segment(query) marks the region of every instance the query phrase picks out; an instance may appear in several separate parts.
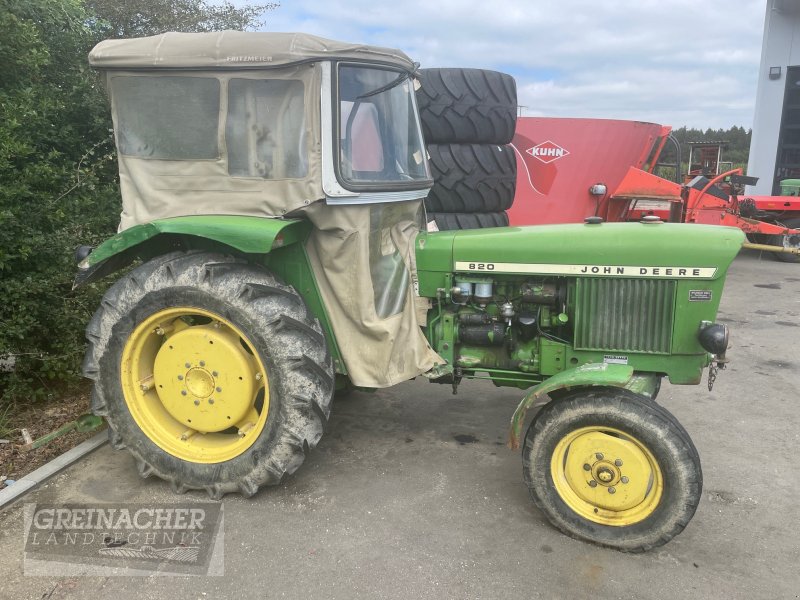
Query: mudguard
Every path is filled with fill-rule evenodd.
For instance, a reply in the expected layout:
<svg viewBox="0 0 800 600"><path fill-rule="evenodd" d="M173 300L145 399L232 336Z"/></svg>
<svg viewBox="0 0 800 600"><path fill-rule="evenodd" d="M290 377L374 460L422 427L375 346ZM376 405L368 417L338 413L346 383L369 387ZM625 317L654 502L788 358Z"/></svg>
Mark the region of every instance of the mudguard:
<svg viewBox="0 0 800 600"><path fill-rule="evenodd" d="M658 377L655 373L636 373L632 366L620 364L604 363L590 363L558 373L530 390L523 399L512 416L508 444L511 449L518 449L522 429L527 411L532 407L544 405L549 401L546 394L562 389L584 387L616 387L628 389L634 392L650 396L655 393Z"/></svg>
<svg viewBox="0 0 800 600"><path fill-rule="evenodd" d="M245 254L266 254L272 250L305 240L312 228L306 220L237 216L202 215L198 216L185 216L159 220L125 229L98 246L78 265L79 271L72 288L76 288L101 278L128 265L137 257L147 258L177 246L201 247L210 243L217 247L223 245Z"/></svg>

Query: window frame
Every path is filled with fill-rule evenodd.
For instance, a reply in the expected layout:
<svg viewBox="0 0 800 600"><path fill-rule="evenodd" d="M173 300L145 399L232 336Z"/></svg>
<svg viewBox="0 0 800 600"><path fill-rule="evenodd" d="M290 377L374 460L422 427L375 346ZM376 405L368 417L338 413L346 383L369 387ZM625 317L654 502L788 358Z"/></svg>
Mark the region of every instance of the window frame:
<svg viewBox="0 0 800 600"><path fill-rule="evenodd" d="M428 190L433 184L433 180L427 160L426 149L415 95L412 91L410 95L413 111L417 116L416 123L417 134L421 145L422 159L426 166L428 178L405 181L353 181L345 177L341 170L341 103L339 91L340 85L340 69L344 67L363 68L396 72L398 76L408 72L401 68L378 63L347 61L335 61L333 65L331 90L332 98L332 152L334 172L339 185L346 190L352 192L371 192L415 190ZM409 75L409 82L413 81L413 77Z"/></svg>

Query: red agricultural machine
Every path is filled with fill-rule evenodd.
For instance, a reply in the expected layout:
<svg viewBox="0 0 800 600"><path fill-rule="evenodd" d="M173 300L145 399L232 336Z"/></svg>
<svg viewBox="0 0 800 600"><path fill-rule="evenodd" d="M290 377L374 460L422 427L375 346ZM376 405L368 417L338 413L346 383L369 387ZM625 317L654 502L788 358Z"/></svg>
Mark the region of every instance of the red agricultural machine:
<svg viewBox="0 0 800 600"><path fill-rule="evenodd" d="M646 218L677 222L712 224L738 227L748 235L748 247L773 252L778 260L800 263L800 196L753 196L740 194L746 184L755 184L755 179L744 176L741 169L728 169L720 172L720 143L699 145L692 148L691 160L699 167L686 178L681 172L680 150L669 126L633 121L590 119L522 117L518 119L513 145L518 162L516 191L513 204L508 211L510 225L521 225L578 222L594 215L608 221L632 221ZM666 143L675 143L677 158L671 165L660 161ZM654 174L664 166L673 168L676 182Z"/></svg>

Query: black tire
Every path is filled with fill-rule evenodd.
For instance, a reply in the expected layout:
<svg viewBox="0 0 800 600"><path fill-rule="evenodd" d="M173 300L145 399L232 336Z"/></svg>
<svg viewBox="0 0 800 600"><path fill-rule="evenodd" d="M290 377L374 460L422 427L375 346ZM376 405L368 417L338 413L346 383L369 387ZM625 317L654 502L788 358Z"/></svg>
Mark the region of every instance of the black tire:
<svg viewBox="0 0 800 600"><path fill-rule="evenodd" d="M514 78L509 75L494 71L475 69L440 68L419 70L421 88L416 92L426 144L441 143L506 144L511 142L515 131L517 108L516 84Z"/></svg>
<svg viewBox="0 0 800 600"><path fill-rule="evenodd" d="M506 227L509 223L507 214L504 212L480 213L445 213L427 212L427 218L428 222L434 221L437 227L440 231L451 230L472 229L476 229L496 227Z"/></svg>
<svg viewBox="0 0 800 600"><path fill-rule="evenodd" d="M523 475L534 502L554 526L570 536L627 552L642 552L664 544L684 529L696 511L702 492L702 475L699 456L686 431L668 411L646 397L625 390L597 388L573 393L564 398L550 402L536 416L528 429L523 450ZM555 484L553 470L561 463L560 459L552 462L560 442L583 428L615 429L637 440L650 452L659 468L664 488L659 498L651 487L635 509L649 501L655 504L629 523L619 519L615 524L601 522L603 515L612 514L612 519L623 513L599 513L597 520L588 518L573 507ZM595 477L594 470L601 460L609 460L601 454L594 455L597 459L586 472L586 487L578 491L584 494ZM618 482L608 487L598 487L596 480L592 488L605 491L634 481ZM583 463L583 455L576 449L571 459ZM625 474L624 465L620 465L616 477ZM593 503L586 501L585 506L591 509ZM572 484L561 482L561 489ZM570 445L564 459L565 469ZM602 508L594 508L592 517Z"/></svg>
<svg viewBox="0 0 800 600"><path fill-rule="evenodd" d="M800 249L800 235L789 236L775 235L771 235L768 242L771 245ZM781 262L792 263L800 263L800 255L787 253L773 252L775 259ZM793 229L800 229L800 218L791 218L782 222L783 226Z"/></svg>
<svg viewBox="0 0 800 600"><path fill-rule="evenodd" d="M236 490L249 498L262 486L276 484L302 464L306 453L318 443L329 414L333 390L333 366L319 322L311 315L302 299L292 287L283 284L262 268L225 255L199 252L176 252L152 260L140 266L116 282L108 291L87 328L88 349L84 363L84 375L93 381L92 412L107 419L111 444L118 449L127 448L135 458L141 477L155 475L170 482L175 492L182 493L189 489L204 489L214 499ZM140 323L157 313L179 306L193 307L218 314L245 334L264 365L269 394L268 414L262 430L246 450L224 462L207 463L179 458L155 444L134 420L123 392L121 357L127 341Z"/></svg>
<svg viewBox="0 0 800 600"><path fill-rule="evenodd" d="M430 144L428 149L434 184L426 200L427 205L432 212L496 212L508 210L513 202L515 193L517 172L516 157L513 149L509 146L470 144Z"/></svg>

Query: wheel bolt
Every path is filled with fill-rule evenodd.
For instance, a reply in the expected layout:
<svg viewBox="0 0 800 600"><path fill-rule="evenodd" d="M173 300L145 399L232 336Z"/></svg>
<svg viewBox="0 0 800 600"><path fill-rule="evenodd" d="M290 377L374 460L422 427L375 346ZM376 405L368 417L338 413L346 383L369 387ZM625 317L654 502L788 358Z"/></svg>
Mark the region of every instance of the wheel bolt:
<svg viewBox="0 0 800 600"><path fill-rule="evenodd" d="M614 463L616 465L614 466L620 467L623 465L623 461L620 459L616 459Z"/></svg>
<svg viewBox="0 0 800 600"><path fill-rule="evenodd" d="M209 402L210 405L213 405L215 401L214 400L213 398L209 398L208 402Z"/></svg>
<svg viewBox="0 0 800 600"><path fill-rule="evenodd" d="M594 480L590 480L588 483L589 486L593 488L597 486L597 482Z"/></svg>
<svg viewBox="0 0 800 600"><path fill-rule="evenodd" d="M621 481L623 484L627 484L629 482L629 478L627 476L623 476L621 479Z"/></svg>
<svg viewBox="0 0 800 600"><path fill-rule="evenodd" d="M595 457L596 457L597 460L603 460L604 456L602 453L596 453Z"/></svg>
<svg viewBox="0 0 800 600"><path fill-rule="evenodd" d="M187 395L187 391L186 390L182 390L181 393L184 397L185 396Z"/></svg>
<svg viewBox="0 0 800 600"><path fill-rule="evenodd" d="M608 491L610 494L614 494L616 491L617 490L613 487L609 487L608 490Z"/></svg>
<svg viewBox="0 0 800 600"><path fill-rule="evenodd" d="M185 362L185 368L190 368L191 366L191 364L187 362L186 364Z"/></svg>
<svg viewBox="0 0 800 600"><path fill-rule="evenodd" d="M222 388L220 387L216 387L216 391L219 393L222 392Z"/></svg>
<svg viewBox="0 0 800 600"><path fill-rule="evenodd" d="M199 363L200 366L203 367L205 366L205 361L202 361L202 359Z"/></svg>
<svg viewBox="0 0 800 600"><path fill-rule="evenodd" d="M194 404L195 406L199 406L200 405L200 401L198 400L194 400Z"/></svg>
<svg viewBox="0 0 800 600"><path fill-rule="evenodd" d="M213 377L217 377L219 375L217 371L213 371L212 374Z"/></svg>
<svg viewBox="0 0 800 600"><path fill-rule="evenodd" d="M178 375L177 378L179 380L183 380L184 378L184 376L182 375Z"/></svg>
<svg viewBox="0 0 800 600"><path fill-rule="evenodd" d="M591 467L588 463L583 465L583 469L586 471L588 471L592 468Z"/></svg>

